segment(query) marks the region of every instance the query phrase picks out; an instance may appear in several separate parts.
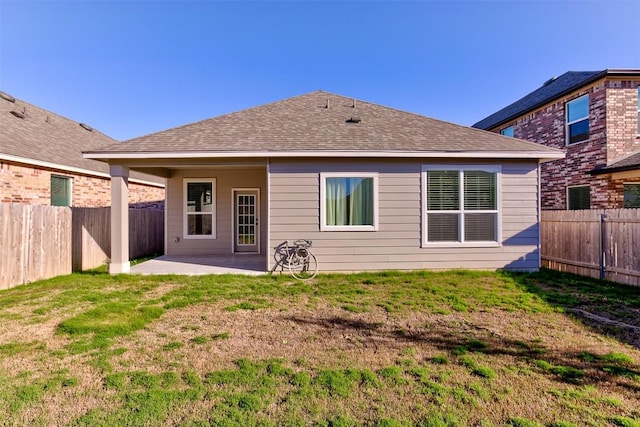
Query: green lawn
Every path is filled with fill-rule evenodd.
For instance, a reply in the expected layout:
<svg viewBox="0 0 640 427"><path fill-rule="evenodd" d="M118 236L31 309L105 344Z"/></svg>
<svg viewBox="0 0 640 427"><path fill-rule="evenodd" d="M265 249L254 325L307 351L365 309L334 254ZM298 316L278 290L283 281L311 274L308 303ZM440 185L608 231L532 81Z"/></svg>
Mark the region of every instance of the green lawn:
<svg viewBox="0 0 640 427"><path fill-rule="evenodd" d="M116 276L95 272L61 277L0 292L0 425L348 426L584 426L640 426L640 290L548 271L532 274L452 271L435 272L323 275L303 284L288 277L202 276Z"/></svg>

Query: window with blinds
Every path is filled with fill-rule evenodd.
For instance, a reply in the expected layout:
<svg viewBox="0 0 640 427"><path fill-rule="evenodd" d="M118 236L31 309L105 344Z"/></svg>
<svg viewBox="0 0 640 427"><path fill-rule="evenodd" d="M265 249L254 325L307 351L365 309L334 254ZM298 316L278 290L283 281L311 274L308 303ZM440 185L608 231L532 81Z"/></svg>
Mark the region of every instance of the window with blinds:
<svg viewBox="0 0 640 427"><path fill-rule="evenodd" d="M51 175L51 206L71 206L72 204L71 181L70 177Z"/></svg>
<svg viewBox="0 0 640 427"><path fill-rule="evenodd" d="M498 243L498 168L485 168L479 167L439 168L425 167L426 213L426 243L466 243L489 242Z"/></svg>

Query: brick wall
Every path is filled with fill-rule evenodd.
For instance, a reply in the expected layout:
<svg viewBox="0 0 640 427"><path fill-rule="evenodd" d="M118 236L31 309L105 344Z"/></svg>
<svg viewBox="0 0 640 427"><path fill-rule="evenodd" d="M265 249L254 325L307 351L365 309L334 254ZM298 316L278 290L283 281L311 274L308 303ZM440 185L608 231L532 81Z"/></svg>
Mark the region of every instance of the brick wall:
<svg viewBox="0 0 640 427"><path fill-rule="evenodd" d="M640 80L633 81L614 81L608 82L606 103L607 113L607 119L608 161L610 163L632 152L640 150L640 137L638 134L638 104L637 99Z"/></svg>
<svg viewBox="0 0 640 427"><path fill-rule="evenodd" d="M72 206L87 207L101 207L110 206L110 179L79 174L58 170L36 167L24 164L4 161L0 161L0 202L23 203L37 205L50 205L51 189L51 175L63 176L72 178ZM151 207L164 208L164 188L145 185L129 182L129 202L132 207Z"/></svg>
<svg viewBox="0 0 640 427"><path fill-rule="evenodd" d="M581 89L521 117L492 130L496 133L508 126L514 125L514 137L528 140L566 151L566 158L542 164L541 171L542 194L541 199L542 209L567 209L566 197L567 187L578 185L590 185L591 208L620 208L623 204L622 186L623 182L611 181L605 176L592 176L587 173L598 166L603 166L627 154L640 149L640 140L637 135L637 90L640 80L630 81L614 80L600 80L592 85ZM565 136L565 103L586 94L589 94L589 119L590 135L587 141L567 146ZM624 182L633 182L638 180L631 179Z"/></svg>

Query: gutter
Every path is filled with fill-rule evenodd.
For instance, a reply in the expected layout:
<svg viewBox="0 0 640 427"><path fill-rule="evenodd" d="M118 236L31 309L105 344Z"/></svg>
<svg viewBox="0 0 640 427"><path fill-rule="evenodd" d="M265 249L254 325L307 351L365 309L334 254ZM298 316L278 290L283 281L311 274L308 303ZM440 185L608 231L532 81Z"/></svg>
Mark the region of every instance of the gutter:
<svg viewBox="0 0 640 427"><path fill-rule="evenodd" d="M315 158L329 157L350 158L474 158L497 159L537 159L552 160L565 158L564 152L558 151L438 151L431 152L419 151L315 151L280 152L263 151L241 152L231 151L209 152L186 151L178 152L132 152L98 151L83 152L84 158L104 161L113 160L148 159L192 159L215 158Z"/></svg>
<svg viewBox="0 0 640 427"><path fill-rule="evenodd" d="M33 166L62 171L68 173L72 173L103 178L111 178L110 174L108 173L65 165L16 156L5 154L0 154L0 160L4 160L17 163ZM149 181L142 179L129 177L129 182L161 188L165 188L165 184L157 182Z"/></svg>
<svg viewBox="0 0 640 427"><path fill-rule="evenodd" d="M629 166L613 167L604 167L596 168L592 170L587 172L590 175L594 176L607 174L627 171L640 170L640 165L627 165Z"/></svg>

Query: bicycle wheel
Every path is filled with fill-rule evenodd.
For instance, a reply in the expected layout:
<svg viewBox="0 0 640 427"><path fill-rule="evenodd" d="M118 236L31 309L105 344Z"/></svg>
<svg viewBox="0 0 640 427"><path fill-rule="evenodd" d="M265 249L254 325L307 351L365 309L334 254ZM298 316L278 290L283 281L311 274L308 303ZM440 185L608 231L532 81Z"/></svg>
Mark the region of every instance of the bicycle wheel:
<svg viewBox="0 0 640 427"><path fill-rule="evenodd" d="M318 267L316 257L312 254L308 252L308 256L303 258L296 255L293 255L289 261L289 269L293 277L300 280L307 280L311 279L317 275Z"/></svg>

